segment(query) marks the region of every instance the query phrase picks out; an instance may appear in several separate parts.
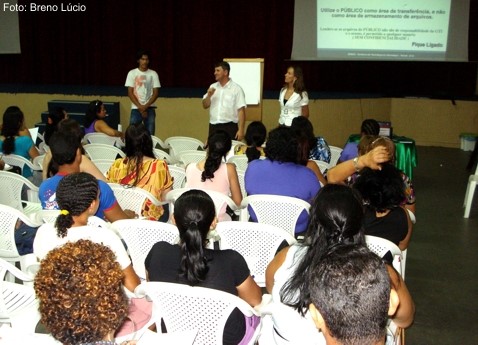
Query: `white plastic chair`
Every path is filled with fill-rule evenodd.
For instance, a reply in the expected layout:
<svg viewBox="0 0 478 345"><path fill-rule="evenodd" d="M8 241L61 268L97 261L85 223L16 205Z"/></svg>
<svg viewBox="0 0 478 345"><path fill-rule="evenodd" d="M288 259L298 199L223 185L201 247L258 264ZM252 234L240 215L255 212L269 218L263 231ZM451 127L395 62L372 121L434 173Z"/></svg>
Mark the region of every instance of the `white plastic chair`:
<svg viewBox="0 0 478 345"><path fill-rule="evenodd" d="M185 183L186 179L186 173L184 168L182 167L172 165L168 165L168 167L170 174L173 178L173 189L179 189L184 188Z"/></svg>
<svg viewBox="0 0 478 345"><path fill-rule="evenodd" d="M41 209L41 205L38 196L39 188L26 178L16 173L5 171L0 171L0 204L8 205L28 215L32 214ZM22 191L25 190L26 198L22 198Z"/></svg>
<svg viewBox="0 0 478 345"><path fill-rule="evenodd" d="M248 206L254 211L258 223L270 224L276 226L285 230L294 237L296 224L299 217L302 212L305 211L309 214L310 204L307 202L297 198L277 195L258 194L254 195L250 195L244 198L241 203L241 212L240 221L248 221L249 217Z"/></svg>
<svg viewBox="0 0 478 345"><path fill-rule="evenodd" d="M88 144L83 146L87 154L91 160L102 159L111 159L115 160L118 156L124 158L125 154L122 150L112 145L108 145L104 144L95 143L93 144Z"/></svg>
<svg viewBox="0 0 478 345"><path fill-rule="evenodd" d="M241 192L244 199L247 195L247 193L245 187L245 171L240 169L236 169Z"/></svg>
<svg viewBox="0 0 478 345"><path fill-rule="evenodd" d="M22 156L17 155L13 154L8 154L10 155L3 155L2 160L6 163L10 165L19 166L22 170L23 172L24 167L27 166L33 171L41 171L42 167L34 164L29 160Z"/></svg>
<svg viewBox="0 0 478 345"><path fill-rule="evenodd" d="M21 220L25 224L34 228L38 227L43 223L32 220L20 211L7 205L0 205L0 258L12 263L20 262L21 270L25 269L24 261L23 259L29 254L21 256L18 251L15 241L15 235L17 220Z"/></svg>
<svg viewBox="0 0 478 345"><path fill-rule="evenodd" d="M244 171L247 169L248 165L248 158L245 154L243 155L235 155L231 157L227 160L228 163L232 163L236 165L237 170L241 170Z"/></svg>
<svg viewBox="0 0 478 345"><path fill-rule="evenodd" d="M177 244L179 241L179 232L176 226L171 224L155 221L135 219L128 219L126 220L119 220L112 223L112 227L123 239L126 243L132 262L134 269L138 276L144 279L146 278L146 274L144 262L147 255L154 244L160 241L165 241L172 244Z"/></svg>
<svg viewBox="0 0 478 345"><path fill-rule="evenodd" d="M285 241L290 245L294 244L296 241L294 237L286 231L273 225L239 221L226 221L217 223L216 231L220 238L220 249L232 249L238 252L245 258L254 279L259 286L265 287L265 274L267 267L274 257L280 245Z"/></svg>
<svg viewBox="0 0 478 345"><path fill-rule="evenodd" d="M153 149L155 149L155 148L163 150L164 149L169 149L169 146L158 137L153 135L151 135L151 137L153 144Z"/></svg>
<svg viewBox="0 0 478 345"><path fill-rule="evenodd" d="M343 150L342 148L334 146L329 146L331 153L331 158L329 164L330 167L333 167L338 164L337 163Z"/></svg>
<svg viewBox="0 0 478 345"><path fill-rule="evenodd" d="M402 276L403 272L402 265L403 256L402 258L402 252L397 245L390 241L376 236L366 235L365 238L367 247L373 252L377 255L382 258L389 252L391 253L393 260L392 265L398 273Z"/></svg>
<svg viewBox="0 0 478 345"><path fill-rule="evenodd" d="M109 136L109 135L102 133L94 132L96 133L91 133L85 134L84 138L83 138L85 143L88 144L101 144L112 145L118 147L122 147L124 146L124 142L118 137Z"/></svg>
<svg viewBox="0 0 478 345"><path fill-rule="evenodd" d="M155 158L164 160L168 164L174 164L177 162L169 154L162 150L157 148L153 148L153 152L155 156Z"/></svg>
<svg viewBox="0 0 478 345"><path fill-rule="evenodd" d="M159 200L149 192L139 187L126 186L124 185L113 183L107 183L112 189L119 204L123 210L129 209L133 211L137 214L141 216L143 208L143 204L148 200L149 200L156 206L167 204L167 202L163 202Z"/></svg>
<svg viewBox="0 0 478 345"><path fill-rule="evenodd" d="M175 159L179 159L180 152L187 150L202 150L204 146L204 143L196 138L180 136L174 136L166 139L164 143L170 147L169 154Z"/></svg>
<svg viewBox="0 0 478 345"><path fill-rule="evenodd" d="M18 279L27 282L32 282L33 278L27 275L8 262L0 258L0 290L1 294L0 303L0 323L7 323L11 324L12 328L23 332L34 333L38 322L40 321L39 304L35 296L35 292L32 286L27 286L4 280L8 272Z"/></svg>
<svg viewBox="0 0 478 345"><path fill-rule="evenodd" d="M113 159L95 159L91 161L95 164L95 165L100 171L103 175L106 175L110 167L111 167L115 160Z"/></svg>
<svg viewBox="0 0 478 345"><path fill-rule="evenodd" d="M185 168L188 164L194 163L197 163L205 159L206 159L206 151L192 150L185 150L180 152L177 156L178 159Z"/></svg>
<svg viewBox="0 0 478 345"><path fill-rule="evenodd" d="M158 315L163 319L168 332L178 332L197 329L199 330L194 345L222 345L224 329L227 320L232 311L237 308L246 316L250 317L254 315L259 316L257 312L246 302L238 297L232 294L218 290L199 287L193 287L188 285L162 282L144 282L136 288L135 292L140 293L144 293L152 299L154 308L158 311ZM249 344L254 344L260 332L260 326L259 324ZM156 322L159 330L160 325L160 320L158 317Z"/></svg>
<svg viewBox="0 0 478 345"><path fill-rule="evenodd" d="M474 174L469 176L468 184L466 189L463 207L465 208L464 214L464 218L469 218L471 208L476 187L478 183L478 163Z"/></svg>
<svg viewBox="0 0 478 345"><path fill-rule="evenodd" d="M35 170L39 170L37 171L43 170L43 163L45 156L45 154L41 154L33 159L32 163L35 167Z"/></svg>

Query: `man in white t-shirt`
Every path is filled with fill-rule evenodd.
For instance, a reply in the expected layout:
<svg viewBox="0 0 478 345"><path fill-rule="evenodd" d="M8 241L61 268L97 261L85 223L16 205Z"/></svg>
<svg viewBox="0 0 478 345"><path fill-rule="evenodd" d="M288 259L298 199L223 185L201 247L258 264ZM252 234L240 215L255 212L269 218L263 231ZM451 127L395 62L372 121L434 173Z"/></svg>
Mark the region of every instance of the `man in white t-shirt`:
<svg viewBox="0 0 478 345"><path fill-rule="evenodd" d="M149 69L149 52L141 50L137 54L138 67L128 72L125 85L128 89L128 95L132 102L130 120L130 124L133 124L143 122L151 135L155 135L155 111L156 107L154 103L158 97L159 93L159 88L161 87L158 75L154 70Z"/></svg>
<svg viewBox="0 0 478 345"><path fill-rule="evenodd" d="M216 82L211 84L207 92L203 97L202 104L204 109L209 109L210 116L209 135L218 130L224 130L230 135L231 139L242 140L244 137L245 113L246 104L244 90L229 77L230 69L229 63L222 61L215 64L214 74Z"/></svg>

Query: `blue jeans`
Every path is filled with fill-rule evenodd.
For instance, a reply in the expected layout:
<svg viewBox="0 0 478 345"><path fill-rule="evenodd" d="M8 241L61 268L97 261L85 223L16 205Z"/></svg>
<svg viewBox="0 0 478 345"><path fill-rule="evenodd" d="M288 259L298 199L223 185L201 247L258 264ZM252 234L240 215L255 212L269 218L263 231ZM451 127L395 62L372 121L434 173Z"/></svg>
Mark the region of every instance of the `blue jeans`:
<svg viewBox="0 0 478 345"><path fill-rule="evenodd" d="M139 109L131 109L130 122L130 124L134 124L138 123L143 122L146 128L150 133L151 135L155 135L155 108L149 107L147 110L147 117L143 118L141 114L138 110Z"/></svg>

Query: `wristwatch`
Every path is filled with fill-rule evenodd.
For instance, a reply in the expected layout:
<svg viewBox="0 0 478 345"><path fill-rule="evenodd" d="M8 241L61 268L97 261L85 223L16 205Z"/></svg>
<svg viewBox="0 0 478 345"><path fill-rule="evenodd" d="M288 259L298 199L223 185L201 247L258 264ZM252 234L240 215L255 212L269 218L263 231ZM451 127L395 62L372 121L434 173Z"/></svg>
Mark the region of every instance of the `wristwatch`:
<svg viewBox="0 0 478 345"><path fill-rule="evenodd" d="M358 163L358 159L360 158L356 157L353 160L353 164L356 172L358 173L360 169L359 168Z"/></svg>

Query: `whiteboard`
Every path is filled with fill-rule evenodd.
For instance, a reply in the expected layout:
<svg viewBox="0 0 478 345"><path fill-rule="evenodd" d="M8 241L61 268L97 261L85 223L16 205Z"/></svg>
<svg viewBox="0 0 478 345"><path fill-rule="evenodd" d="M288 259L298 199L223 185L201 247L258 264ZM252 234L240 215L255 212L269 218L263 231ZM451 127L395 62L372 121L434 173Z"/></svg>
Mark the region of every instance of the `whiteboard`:
<svg viewBox="0 0 478 345"><path fill-rule="evenodd" d="M251 105L257 105L260 103L261 95L261 88L262 84L261 79L261 62L245 62L227 61L230 65L230 76L232 80L241 86L245 94L246 104Z"/></svg>

